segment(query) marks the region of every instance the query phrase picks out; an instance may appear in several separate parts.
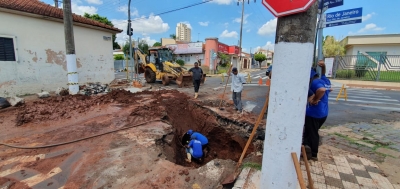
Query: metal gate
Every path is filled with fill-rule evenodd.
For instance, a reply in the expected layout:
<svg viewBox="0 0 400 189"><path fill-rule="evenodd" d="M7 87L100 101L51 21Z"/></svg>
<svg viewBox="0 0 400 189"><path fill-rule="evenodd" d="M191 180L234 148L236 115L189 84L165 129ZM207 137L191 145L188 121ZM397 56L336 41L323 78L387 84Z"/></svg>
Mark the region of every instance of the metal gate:
<svg viewBox="0 0 400 189"><path fill-rule="evenodd" d="M337 56L335 59L333 72L336 79L364 80L369 81L379 81L396 82L400 82L400 55L387 55L384 53L359 53L358 55L342 56Z"/></svg>

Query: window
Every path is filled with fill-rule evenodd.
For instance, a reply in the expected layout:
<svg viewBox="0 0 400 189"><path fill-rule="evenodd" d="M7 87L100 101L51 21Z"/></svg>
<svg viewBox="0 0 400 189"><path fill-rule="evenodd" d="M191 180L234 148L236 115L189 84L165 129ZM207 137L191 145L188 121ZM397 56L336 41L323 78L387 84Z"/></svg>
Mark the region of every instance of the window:
<svg viewBox="0 0 400 189"><path fill-rule="evenodd" d="M14 38L10 37L6 37L0 36L0 61L16 61L16 55L14 45Z"/></svg>

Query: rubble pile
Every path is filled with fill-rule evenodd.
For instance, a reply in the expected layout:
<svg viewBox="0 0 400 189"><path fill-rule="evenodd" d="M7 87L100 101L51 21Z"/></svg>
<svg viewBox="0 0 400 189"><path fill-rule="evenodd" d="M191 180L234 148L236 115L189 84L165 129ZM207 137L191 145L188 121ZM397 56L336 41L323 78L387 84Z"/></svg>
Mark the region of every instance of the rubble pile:
<svg viewBox="0 0 400 189"><path fill-rule="evenodd" d="M108 93L110 90L108 85L106 84L102 84L99 82L95 83L89 83L86 85L82 85L78 88L80 89L79 94L85 95L88 96L97 94Z"/></svg>

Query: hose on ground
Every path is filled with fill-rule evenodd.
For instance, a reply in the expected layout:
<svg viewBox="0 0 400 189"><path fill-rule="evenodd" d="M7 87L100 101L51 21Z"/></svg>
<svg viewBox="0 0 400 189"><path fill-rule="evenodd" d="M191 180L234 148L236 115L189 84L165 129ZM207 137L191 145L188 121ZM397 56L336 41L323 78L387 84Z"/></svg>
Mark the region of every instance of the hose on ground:
<svg viewBox="0 0 400 189"><path fill-rule="evenodd" d="M161 119L155 119L157 120L153 120L130 126L125 126L121 128L106 132L98 134L93 135L91 136L78 139L66 142L59 143L55 144L40 146L32 146L34 147L26 146L17 146L5 143L1 143L0 141L0 145L6 146L11 148L24 149L33 149L46 148L58 146L69 144L96 137L108 134L119 131L129 129L135 127L136 127L149 123L157 121L161 121Z"/></svg>

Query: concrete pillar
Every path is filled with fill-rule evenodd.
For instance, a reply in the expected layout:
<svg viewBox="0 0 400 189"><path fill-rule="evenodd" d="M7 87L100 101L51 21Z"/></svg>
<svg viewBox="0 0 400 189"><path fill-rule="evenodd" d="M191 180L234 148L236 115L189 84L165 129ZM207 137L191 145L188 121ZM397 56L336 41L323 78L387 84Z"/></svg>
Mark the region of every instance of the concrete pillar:
<svg viewBox="0 0 400 189"><path fill-rule="evenodd" d="M275 42L275 51L273 72L269 100L268 114L266 126L262 166L262 172L260 188L265 189L296 189L298 182L295 169L291 155L292 152L296 152L299 159L301 147L303 127L304 125L310 70L313 59L313 44L315 36L315 30L318 6L316 1L307 12L297 14L278 18Z"/></svg>

